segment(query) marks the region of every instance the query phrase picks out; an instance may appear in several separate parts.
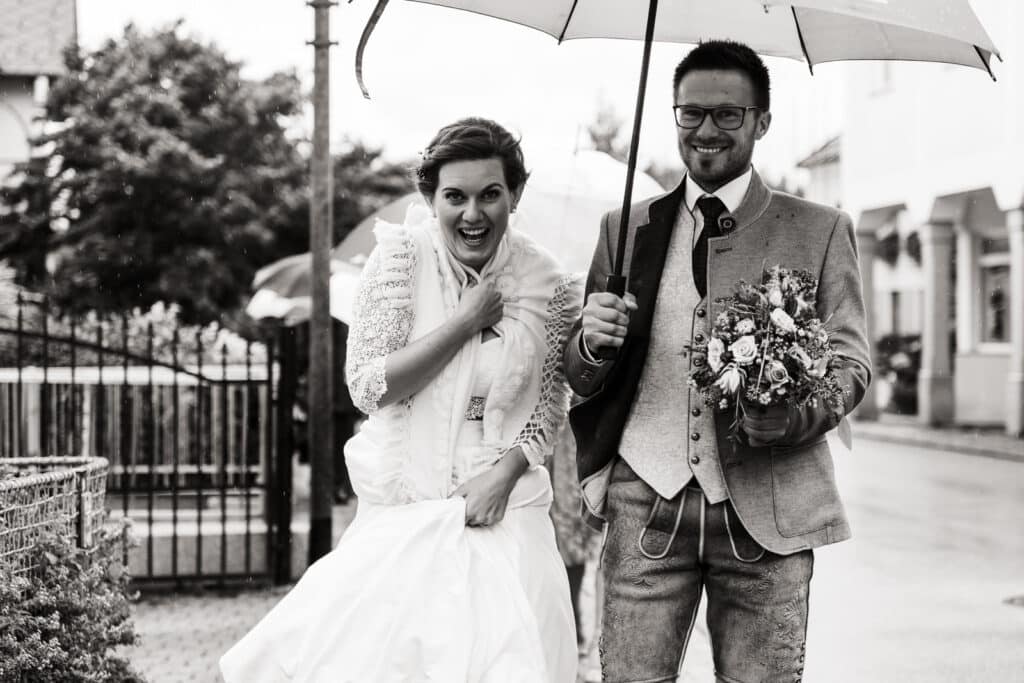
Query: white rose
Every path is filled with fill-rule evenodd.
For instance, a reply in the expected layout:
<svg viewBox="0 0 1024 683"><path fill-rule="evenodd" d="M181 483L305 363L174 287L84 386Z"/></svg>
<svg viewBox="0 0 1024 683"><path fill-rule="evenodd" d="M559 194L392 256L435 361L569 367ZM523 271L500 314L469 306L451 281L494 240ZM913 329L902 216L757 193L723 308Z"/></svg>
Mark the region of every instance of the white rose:
<svg viewBox="0 0 1024 683"><path fill-rule="evenodd" d="M812 368L808 368L808 374L817 379L824 378L828 371L829 362L827 358L823 357L817 360Z"/></svg>
<svg viewBox="0 0 1024 683"><path fill-rule="evenodd" d="M731 363L723 371L716 382L716 386L725 393L731 395L735 394L743 383L745 375L742 370L735 365Z"/></svg>
<svg viewBox="0 0 1024 683"><path fill-rule="evenodd" d="M800 347L794 344L789 350L788 353L800 363L804 369L812 368L813 362L809 355Z"/></svg>
<svg viewBox="0 0 1024 683"><path fill-rule="evenodd" d="M745 335L730 345L729 350L732 354L736 362L743 365L748 365L756 359L758 349L755 338L751 335Z"/></svg>
<svg viewBox="0 0 1024 683"><path fill-rule="evenodd" d="M791 379L784 364L778 361L773 361L769 367L768 374L768 378L771 383L771 388L776 389L790 382Z"/></svg>
<svg viewBox="0 0 1024 683"><path fill-rule="evenodd" d="M773 287L769 292L768 296L768 300L770 304L774 307L778 308L783 305L783 295L781 289L777 287Z"/></svg>
<svg viewBox="0 0 1024 683"><path fill-rule="evenodd" d="M755 325L753 320L749 319L744 319L738 322L735 327L736 332L742 335L751 334L755 329Z"/></svg>
<svg viewBox="0 0 1024 683"><path fill-rule="evenodd" d="M712 338L709 342L707 352L708 357L707 359L711 370L717 373L721 370L722 366L721 356L725 351L725 347L722 341L717 338Z"/></svg>
<svg viewBox="0 0 1024 683"><path fill-rule="evenodd" d="M793 319L782 308L775 308L771 313L770 318L777 328L785 332L793 333L797 330Z"/></svg>

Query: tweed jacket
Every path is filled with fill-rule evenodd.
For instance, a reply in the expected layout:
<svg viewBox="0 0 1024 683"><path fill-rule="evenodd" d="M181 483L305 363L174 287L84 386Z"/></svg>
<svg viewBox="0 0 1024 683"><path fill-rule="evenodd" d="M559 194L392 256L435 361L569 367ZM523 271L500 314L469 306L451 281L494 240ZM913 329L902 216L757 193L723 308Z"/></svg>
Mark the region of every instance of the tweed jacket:
<svg viewBox="0 0 1024 683"><path fill-rule="evenodd" d="M737 281L759 282L763 268L774 265L808 270L818 276L817 313L830 330L832 342L843 362L838 375L846 391L842 408L816 407L790 408L790 427L782 441L769 447L752 447L729 439L730 415L715 414L719 456L732 505L750 535L771 553L786 554L843 540L850 536L849 524L834 480L834 468L826 436L860 401L870 380L871 369L860 275L852 220L844 212L769 189L755 171L742 201L734 213L718 219L726 234L710 240L708 251L708 294L699 311L713 320L721 308L715 301L730 294ZM563 361L571 387L584 399L569 412L577 444L577 465L584 496L584 516L599 529L603 524L604 494L647 355L654 305L659 289L668 243L684 194L684 182L669 193L633 204L630 211L624 272L639 307L631 317L626 339L615 360L596 365L583 359L580 349L580 320L570 334ZM619 230L620 210L605 215L586 285L587 295L604 288Z"/></svg>

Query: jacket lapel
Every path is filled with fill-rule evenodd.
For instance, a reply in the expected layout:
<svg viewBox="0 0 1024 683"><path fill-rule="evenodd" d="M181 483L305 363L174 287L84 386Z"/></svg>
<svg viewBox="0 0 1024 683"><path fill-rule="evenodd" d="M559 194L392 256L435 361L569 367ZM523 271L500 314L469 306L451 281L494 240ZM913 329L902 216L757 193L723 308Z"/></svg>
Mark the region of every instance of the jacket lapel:
<svg viewBox="0 0 1024 683"><path fill-rule="evenodd" d="M732 216L735 221L734 231L738 232L751 224L765 211L771 198L771 192L754 169L747 189L741 202Z"/></svg>
<svg viewBox="0 0 1024 683"><path fill-rule="evenodd" d="M672 233L684 194L684 185L682 181L673 191L653 201L648 208L648 223L636 226L632 255L628 270L629 276L628 289L636 297L638 308L630 324L630 336L648 338L652 324L654 307Z"/></svg>

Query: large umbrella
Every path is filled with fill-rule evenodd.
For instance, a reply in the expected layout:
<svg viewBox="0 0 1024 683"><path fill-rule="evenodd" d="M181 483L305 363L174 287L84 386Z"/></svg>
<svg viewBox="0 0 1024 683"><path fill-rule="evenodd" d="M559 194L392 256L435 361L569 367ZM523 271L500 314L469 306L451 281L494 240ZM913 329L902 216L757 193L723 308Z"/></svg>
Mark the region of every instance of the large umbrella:
<svg viewBox="0 0 1024 683"><path fill-rule="evenodd" d="M254 294L246 308L246 312L255 319L270 318L282 319L287 325L293 325L308 319L311 309L312 277L312 261L310 251L284 257L259 269L254 276L252 284ZM330 269L332 274L344 269L353 267L331 254Z"/></svg>
<svg viewBox="0 0 1024 683"><path fill-rule="evenodd" d="M616 206L615 196L625 182L626 164L598 150L580 150L565 158L556 158L531 169L530 177L511 223L514 228L531 236L559 259L568 270L586 272L598 237L595 227L604 213ZM361 221L331 252L334 260L361 266L376 243L372 230L377 222L401 223L409 207L415 204L425 204L419 192L412 192L391 202ZM645 196L656 195L664 190L658 182L645 173L637 173L634 181L637 191Z"/></svg>
<svg viewBox="0 0 1024 683"><path fill-rule="evenodd" d="M569 271L586 272L598 237L595 228L602 215L616 205L615 193L621 187L626 175L626 165L602 152L584 149L565 159L558 159L534 168L511 224L513 228L529 235L558 258ZM410 206L425 205L421 196L414 192L392 202L365 219L332 251L332 255L341 266L331 275L331 310L334 317L346 322L350 321L354 296L361 266L376 242L372 230L378 220L400 224ZM635 176L636 189L646 196L657 194L664 189L654 179L642 172Z"/></svg>
<svg viewBox="0 0 1024 683"><path fill-rule="evenodd" d="M596 243L597 233L594 229L602 215L616 205L615 194L625 181L626 164L596 150L581 150L566 158L555 158L533 169L512 224L514 228L530 235L562 261L570 271L586 271ZM426 204L418 192L413 192L394 200L361 221L331 252L331 312L334 317L346 322L350 320L354 294L362 266L376 243L373 229L378 221L401 223L410 206ZM287 326L308 320L310 308L310 261L308 252L283 258L259 270L252 284L255 292L246 309L251 318L281 318ZM647 174L635 174L636 189L647 196L659 193L663 188Z"/></svg>
<svg viewBox="0 0 1024 683"><path fill-rule="evenodd" d="M703 39L730 39L745 43L761 54L806 60L810 68L821 62L874 59L945 62L981 68L991 75L990 60L999 53L966 0L802 0L798 2L764 0L650 0L646 8L639 0L412 0L482 14L540 30L560 41L579 38L611 38L642 39L644 43L637 99L622 206L622 221L609 291L624 292L625 282L621 275L643 105L651 47L654 40L695 44ZM357 49L356 70L364 95L368 96L361 77L362 54L370 34L390 0L378 0Z"/></svg>

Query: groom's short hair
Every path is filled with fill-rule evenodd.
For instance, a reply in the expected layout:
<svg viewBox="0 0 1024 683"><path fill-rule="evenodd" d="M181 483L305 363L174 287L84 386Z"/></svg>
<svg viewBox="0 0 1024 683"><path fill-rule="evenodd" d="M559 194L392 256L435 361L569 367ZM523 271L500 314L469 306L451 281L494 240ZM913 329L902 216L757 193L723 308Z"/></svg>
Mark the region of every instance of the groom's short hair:
<svg viewBox="0 0 1024 683"><path fill-rule="evenodd" d="M750 79L755 91L756 105L765 111L770 109L770 76L767 68L757 53L745 44L728 40L710 40L701 43L686 55L676 68L673 83L673 97L678 90L679 84L687 73L700 70L734 70L742 72Z"/></svg>

